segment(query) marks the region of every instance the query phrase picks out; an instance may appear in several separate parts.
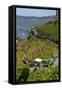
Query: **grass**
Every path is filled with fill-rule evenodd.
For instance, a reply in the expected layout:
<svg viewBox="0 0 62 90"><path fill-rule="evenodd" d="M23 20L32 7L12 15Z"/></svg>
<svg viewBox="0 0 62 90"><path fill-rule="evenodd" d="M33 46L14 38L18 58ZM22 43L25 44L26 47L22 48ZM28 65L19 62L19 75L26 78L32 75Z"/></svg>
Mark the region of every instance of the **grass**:
<svg viewBox="0 0 62 90"><path fill-rule="evenodd" d="M52 66L53 67L48 67L48 69L43 68L43 69L36 70L29 74L28 71L29 73L29 64L31 63L25 64L24 65L23 60L27 60L32 62L35 58L43 58L41 59L51 58L57 56L58 56L58 46L55 45L57 44L46 42L48 41L38 38L33 39L35 40L30 40L26 39L19 41L16 46L16 81L19 82L35 81L50 80L58 80L58 67ZM58 42L59 41L58 28L57 22L53 23L50 23L50 22L42 26L40 25L38 26L39 30L50 38L54 40L56 42Z"/></svg>
<svg viewBox="0 0 62 90"><path fill-rule="evenodd" d="M31 42L28 40L25 41L25 44L24 44L24 41L23 41L23 44L21 45L21 42L18 43L20 46L19 45L17 51L16 51L16 57L17 59L16 59L16 78L18 78L19 75L20 75L22 68L28 67L29 66L23 63L23 60L27 59L26 60L33 61L33 59L35 59L35 58L42 58L42 59L45 59L46 58L54 57L55 53L57 54L58 51L57 46L55 46L54 44L49 44L48 42L45 41L45 40L41 40L41 39L35 39L35 40L33 40ZM32 75L31 74L29 75L29 79L27 79L31 81L31 80L35 80L34 77L37 77L37 74L36 73L37 73L37 71L35 72L35 75L33 76L33 79L32 76L34 72L33 72ZM40 71L38 71L40 76L42 72L43 73L43 71L41 71L41 73L40 73ZM44 80L42 79L43 77L41 78L39 76L40 80ZM32 79L30 79L31 77ZM23 45L25 45L23 46ZM49 75L48 75L50 77ZM45 74L45 73L44 73ZM35 75L36 75L36 76ZM47 77L47 76L46 76Z"/></svg>
<svg viewBox="0 0 62 90"><path fill-rule="evenodd" d="M45 24L46 25L41 25L41 24L38 26L36 27L40 30L39 31L45 35L51 40L57 43L59 42L59 28L58 30L59 26L58 25L58 21L54 21L54 22L51 21Z"/></svg>
<svg viewBox="0 0 62 90"><path fill-rule="evenodd" d="M18 77L17 78L17 82L22 82L33 81L43 81L47 80L45 81L52 80L58 80L59 78L59 73L58 75L59 72L58 67L54 66L49 67L51 66L47 67L49 68L42 68L41 70L41 68L37 70L32 71L34 72L29 73L29 67L25 67L27 66L24 67L20 69L19 70ZM23 81L22 80L23 78Z"/></svg>
<svg viewBox="0 0 62 90"><path fill-rule="evenodd" d="M28 81L40 81L43 80L41 81L48 80L58 80L58 68L56 67L48 67L50 68L45 68L34 71L29 75Z"/></svg>

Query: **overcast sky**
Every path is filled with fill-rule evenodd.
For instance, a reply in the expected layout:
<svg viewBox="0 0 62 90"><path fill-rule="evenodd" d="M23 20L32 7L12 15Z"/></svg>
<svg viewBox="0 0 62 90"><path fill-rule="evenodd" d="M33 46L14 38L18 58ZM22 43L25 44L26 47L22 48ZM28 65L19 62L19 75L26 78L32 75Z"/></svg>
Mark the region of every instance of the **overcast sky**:
<svg viewBox="0 0 62 90"><path fill-rule="evenodd" d="M24 8L16 8L16 15L23 16L33 16L40 17L47 16L56 15L56 10L52 10L42 9L30 9L26 8L28 9Z"/></svg>

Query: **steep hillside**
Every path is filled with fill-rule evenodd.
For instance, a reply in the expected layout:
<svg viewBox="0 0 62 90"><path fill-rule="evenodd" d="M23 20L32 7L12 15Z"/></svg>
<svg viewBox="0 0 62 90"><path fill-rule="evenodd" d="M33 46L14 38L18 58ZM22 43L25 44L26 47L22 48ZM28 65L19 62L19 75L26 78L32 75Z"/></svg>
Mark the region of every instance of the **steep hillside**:
<svg viewBox="0 0 62 90"><path fill-rule="evenodd" d="M37 27L41 33L45 35L46 37L47 38L52 41L56 43L60 42L59 41L59 30L58 21L52 21L54 22L50 21L49 22L43 25L38 25Z"/></svg>

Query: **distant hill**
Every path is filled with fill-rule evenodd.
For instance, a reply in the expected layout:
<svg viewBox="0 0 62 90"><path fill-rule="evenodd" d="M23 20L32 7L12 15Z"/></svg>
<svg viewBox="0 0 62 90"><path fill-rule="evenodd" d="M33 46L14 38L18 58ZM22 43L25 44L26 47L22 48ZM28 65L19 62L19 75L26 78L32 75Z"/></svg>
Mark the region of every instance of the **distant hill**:
<svg viewBox="0 0 62 90"><path fill-rule="evenodd" d="M37 17L29 16L31 17L27 16L16 16L16 27L21 27L19 28L28 29L26 30L31 31L31 26L33 25L44 24L51 20L51 17L52 17L52 21L55 21L56 20L56 16L52 16L43 17Z"/></svg>

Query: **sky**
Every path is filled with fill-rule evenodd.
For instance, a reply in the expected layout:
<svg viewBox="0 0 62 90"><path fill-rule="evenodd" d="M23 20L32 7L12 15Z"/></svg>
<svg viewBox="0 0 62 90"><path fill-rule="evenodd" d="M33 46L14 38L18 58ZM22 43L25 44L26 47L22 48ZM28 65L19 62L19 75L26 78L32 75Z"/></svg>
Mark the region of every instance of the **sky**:
<svg viewBox="0 0 62 90"><path fill-rule="evenodd" d="M38 17L49 16L56 15L56 10L52 10L42 9L35 9L23 8L16 8L16 15L23 16L33 16Z"/></svg>

